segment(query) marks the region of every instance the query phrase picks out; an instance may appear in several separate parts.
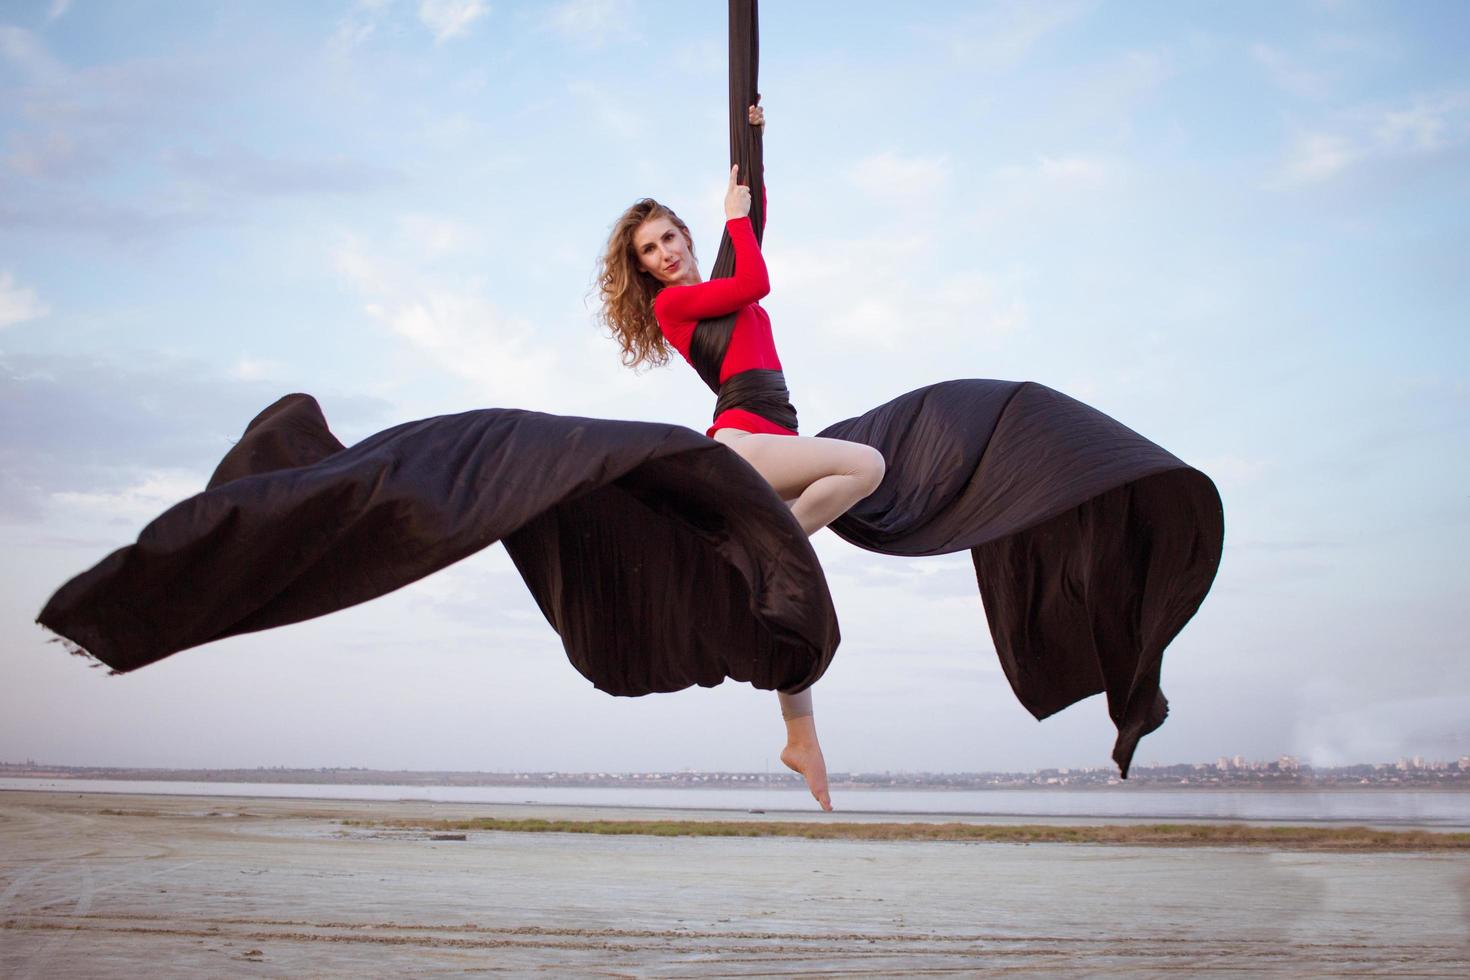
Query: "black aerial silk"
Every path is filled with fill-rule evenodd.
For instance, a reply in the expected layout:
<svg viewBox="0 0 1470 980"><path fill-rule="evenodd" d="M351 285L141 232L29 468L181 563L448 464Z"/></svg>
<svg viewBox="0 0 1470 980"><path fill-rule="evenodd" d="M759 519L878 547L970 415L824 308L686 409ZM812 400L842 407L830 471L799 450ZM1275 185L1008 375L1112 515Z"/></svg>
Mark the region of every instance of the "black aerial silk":
<svg viewBox="0 0 1470 980"><path fill-rule="evenodd" d="M385 594L501 540L576 668L597 687L616 695L639 695L737 679L764 689L803 690L824 673L839 643L838 625L822 569L794 516L760 475L727 447L681 426L560 416L513 409L486 409L404 423L347 448L333 437L314 398L295 393L264 409L222 461L204 491L168 509L129 544L59 588L37 619L72 645L121 673L206 642L316 617ZM883 554L927 556L969 549L995 648L1018 700L1039 719L1100 692L1119 731L1112 755L1125 777L1139 738L1161 725L1168 708L1158 684L1163 650L1199 607L1215 576L1223 544L1222 504L1209 478L1103 413L1038 383L959 379L919 388L819 434L873 445L888 463L880 488L830 526L847 542ZM746 123L746 106L755 101L756 42L754 0L731 0L731 124L735 156L760 208L760 134ZM779 401L775 378L746 378L729 396L759 411ZM700 364L718 371L730 325L699 326Z"/></svg>
<svg viewBox="0 0 1470 980"><path fill-rule="evenodd" d="M170 508L142 531L136 544L120 549L58 590L38 621L113 669L124 673L201 643L317 617L390 592L501 540L577 668L602 690L628 696L716 684L729 677L769 689L802 689L821 675L838 644L837 621L816 554L789 510L757 472L720 444L681 426L560 416L510 409L487 409L405 423L345 448L332 436L314 398L295 393L264 409L219 465L206 490Z"/></svg>

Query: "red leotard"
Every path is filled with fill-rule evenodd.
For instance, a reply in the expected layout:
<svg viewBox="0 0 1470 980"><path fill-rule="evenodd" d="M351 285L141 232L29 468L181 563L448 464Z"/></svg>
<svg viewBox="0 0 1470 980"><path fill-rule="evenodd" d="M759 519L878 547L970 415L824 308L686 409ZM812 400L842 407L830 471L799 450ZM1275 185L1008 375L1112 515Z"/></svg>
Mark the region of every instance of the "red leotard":
<svg viewBox="0 0 1470 980"><path fill-rule="evenodd" d="M757 368L782 370L774 344L769 316L756 302L770 292L767 272L749 216L728 220L727 227L737 260L733 277L687 285L665 287L654 299L654 314L666 339L689 362L691 337L700 320L738 311L730 342L720 369L720 383L739 372ZM720 428L731 427L751 432L790 435L798 434L748 411L734 407L721 413L707 431L710 436Z"/></svg>

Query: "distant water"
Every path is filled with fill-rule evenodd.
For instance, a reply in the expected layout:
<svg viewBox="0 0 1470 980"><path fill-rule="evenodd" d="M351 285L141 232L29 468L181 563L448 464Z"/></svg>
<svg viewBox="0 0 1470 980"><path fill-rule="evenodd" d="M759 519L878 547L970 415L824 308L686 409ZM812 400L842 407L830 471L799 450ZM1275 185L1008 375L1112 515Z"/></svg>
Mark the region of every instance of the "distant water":
<svg viewBox="0 0 1470 980"><path fill-rule="evenodd" d="M833 801L843 812L889 814L952 814L968 816L1160 819L1232 819L1262 821L1341 821L1445 827L1470 827L1470 792L1374 790L1221 790L1134 788L1123 786L1106 789L927 790L836 790ZM474 787L248 783L0 778L0 789L144 794L382 800L748 811L805 811L813 808L809 795L802 789L754 788L742 789L491 786Z"/></svg>

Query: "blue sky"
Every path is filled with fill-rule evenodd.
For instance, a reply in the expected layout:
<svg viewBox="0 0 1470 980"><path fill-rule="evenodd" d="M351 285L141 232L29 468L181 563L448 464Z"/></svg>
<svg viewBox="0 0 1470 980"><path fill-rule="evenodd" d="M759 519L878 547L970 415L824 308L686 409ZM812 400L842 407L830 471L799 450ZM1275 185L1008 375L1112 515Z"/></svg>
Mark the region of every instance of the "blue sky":
<svg viewBox="0 0 1470 980"><path fill-rule="evenodd" d="M781 744L773 697L737 685L632 701L601 696L576 675L499 547L382 600L310 623L188 652L133 675L110 679L49 647L32 619L51 591L199 486L253 413L288 390L313 392L346 443L406 419L490 405L705 426L711 397L685 365L634 375L592 321L592 267L612 221L636 197L655 195L688 219L706 264L717 243L726 152L724 7L629 0L118 4L12 0L0 7L0 594L0 758L147 765L347 765L506 769L765 768ZM1164 660L1171 719L1140 746L1139 763L1295 754L1320 763L1470 754L1467 573L1470 233L1470 6L1455 2L861 4L810 1L761 11L773 324L805 432L952 376L1036 380L1090 402L1213 476L1226 504L1227 547L1215 590ZM1038 725L1013 699L998 669L966 556L912 561L857 552L823 531L816 539L843 624L844 646L816 692L819 723L832 769L985 769L1106 765L1112 730L1097 698Z"/></svg>

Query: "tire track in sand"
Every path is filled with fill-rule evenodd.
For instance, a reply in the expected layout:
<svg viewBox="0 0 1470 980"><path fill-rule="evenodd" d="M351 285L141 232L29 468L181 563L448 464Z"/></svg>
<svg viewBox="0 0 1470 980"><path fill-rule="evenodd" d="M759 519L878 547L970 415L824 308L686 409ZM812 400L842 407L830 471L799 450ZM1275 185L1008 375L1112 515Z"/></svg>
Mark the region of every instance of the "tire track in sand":
<svg viewBox="0 0 1470 980"><path fill-rule="evenodd" d="M69 929L57 931L27 958L23 959L12 980L28 980L49 975L42 971L52 957L74 939L82 930L74 925ZM90 862L83 860L80 866L81 886L74 906L68 918L79 920L90 913L94 896L95 880Z"/></svg>

